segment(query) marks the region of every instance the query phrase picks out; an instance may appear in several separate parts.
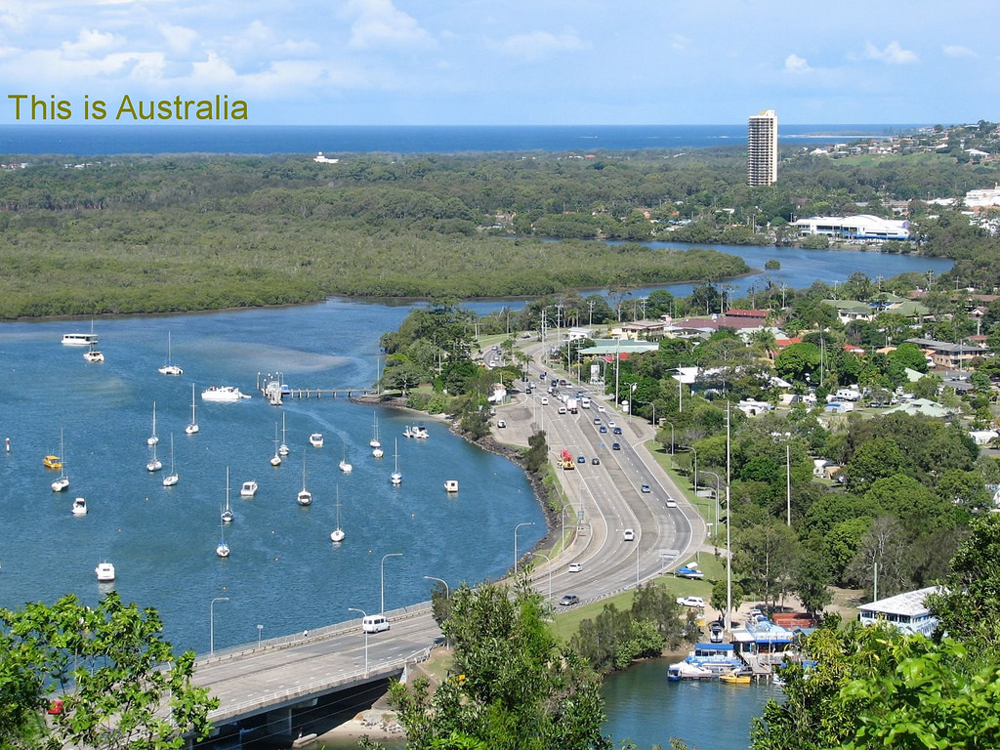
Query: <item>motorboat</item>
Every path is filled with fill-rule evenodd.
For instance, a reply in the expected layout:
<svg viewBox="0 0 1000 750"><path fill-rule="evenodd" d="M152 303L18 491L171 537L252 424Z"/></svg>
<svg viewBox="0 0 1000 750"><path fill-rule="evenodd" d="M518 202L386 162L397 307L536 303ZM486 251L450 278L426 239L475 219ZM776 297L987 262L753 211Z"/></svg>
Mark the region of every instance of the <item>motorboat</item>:
<svg viewBox="0 0 1000 750"><path fill-rule="evenodd" d="M414 437L414 433L409 425L407 425L404 430L403 432L403 436L407 438L411 438Z"/></svg>
<svg viewBox="0 0 1000 750"><path fill-rule="evenodd" d="M71 513L78 516L87 514L88 510L85 498L81 497L78 497L74 499L71 509Z"/></svg>
<svg viewBox="0 0 1000 750"><path fill-rule="evenodd" d="M230 491L230 482L229 469L227 466L226 479L226 500L224 508L221 514L221 519L224 525L230 523L234 520L235 516L230 507L230 501L229 497Z"/></svg>
<svg viewBox="0 0 1000 750"><path fill-rule="evenodd" d="M322 433L315 432L309 436L309 440L310 444L314 447L322 447L324 443L324 439Z"/></svg>
<svg viewBox="0 0 1000 750"><path fill-rule="evenodd" d="M692 563L686 566L683 566L675 570L674 575L676 577L700 580L704 578L704 573L698 569L697 565Z"/></svg>
<svg viewBox="0 0 1000 750"><path fill-rule="evenodd" d="M258 483L252 479L243 483L240 492L240 496L243 498L253 498L258 490Z"/></svg>
<svg viewBox="0 0 1000 750"><path fill-rule="evenodd" d="M96 345L99 339L97 333L67 333L62 336L61 343L68 346L89 346Z"/></svg>
<svg viewBox="0 0 1000 750"><path fill-rule="evenodd" d="M191 423L185 427L186 434L191 435L199 432L200 428L197 422L196 417L195 385L192 383L191 421Z"/></svg>
<svg viewBox="0 0 1000 750"><path fill-rule="evenodd" d="M171 432L171 465L170 474L164 477L162 481L163 486L167 487L176 485L179 481L179 475L174 468L174 455L173 436Z"/></svg>
<svg viewBox="0 0 1000 750"><path fill-rule="evenodd" d="M90 349L82 355L87 362L94 363L105 362L105 355L96 348L96 344L91 344Z"/></svg>
<svg viewBox="0 0 1000 750"><path fill-rule="evenodd" d="M414 427L411 429L412 437L419 439L426 439L430 436L427 430L424 426L420 425Z"/></svg>
<svg viewBox="0 0 1000 750"><path fill-rule="evenodd" d="M459 484L458 480L451 479L453 480L446 480L444 483L444 487L447 492L451 493L455 493L459 491Z"/></svg>
<svg viewBox="0 0 1000 750"><path fill-rule="evenodd" d="M331 541L338 543L342 541L345 537L345 533L342 528L340 517L340 508L341 506L339 496L339 483L337 489L336 501L337 513L337 525L330 535Z"/></svg>
<svg viewBox="0 0 1000 750"><path fill-rule="evenodd" d="M748 670L744 668L734 668L732 670L719 675L720 682L730 684L749 685L752 681L752 673Z"/></svg>
<svg viewBox="0 0 1000 750"><path fill-rule="evenodd" d="M706 680L714 678L714 674L710 669L685 661L681 661L669 666L667 676L668 681L695 680Z"/></svg>
<svg viewBox="0 0 1000 750"><path fill-rule="evenodd" d="M399 471L398 466L398 440L394 440L394 470L390 476L391 485L397 486L401 484L402 480L402 475Z"/></svg>
<svg viewBox="0 0 1000 750"><path fill-rule="evenodd" d="M151 436L147 440L147 445L151 446L157 444L159 441L156 431L156 405L154 400L152 410L152 425Z"/></svg>
<svg viewBox="0 0 1000 750"><path fill-rule="evenodd" d="M46 468L53 469L62 469L63 465L59 456L55 455L48 455L43 458L43 464Z"/></svg>
<svg viewBox="0 0 1000 750"><path fill-rule="evenodd" d="M59 460L60 471L60 475L56 480L52 482L51 487L54 492L60 492L66 490L69 486L70 482L63 468L63 461ZM63 432L61 429L60 434L60 450L63 455L64 453Z"/></svg>
<svg viewBox="0 0 1000 750"><path fill-rule="evenodd" d="M232 386L211 386L202 392L201 396L204 401L226 403L234 403L244 399L249 399L252 397L248 394L243 394L238 387Z"/></svg>
<svg viewBox="0 0 1000 750"><path fill-rule="evenodd" d="M168 354L166 363L158 369L159 372L166 375L175 376L183 375L183 369L172 362L171 353L171 333L168 331Z"/></svg>
<svg viewBox="0 0 1000 750"><path fill-rule="evenodd" d="M303 452L303 484L302 488L297 495L297 503L301 506L309 506L312 502L312 495L306 488L306 454Z"/></svg>
<svg viewBox="0 0 1000 750"><path fill-rule="evenodd" d="M111 582L115 580L116 576L116 572L114 566L109 562L100 562L95 569L96 578L100 582Z"/></svg>

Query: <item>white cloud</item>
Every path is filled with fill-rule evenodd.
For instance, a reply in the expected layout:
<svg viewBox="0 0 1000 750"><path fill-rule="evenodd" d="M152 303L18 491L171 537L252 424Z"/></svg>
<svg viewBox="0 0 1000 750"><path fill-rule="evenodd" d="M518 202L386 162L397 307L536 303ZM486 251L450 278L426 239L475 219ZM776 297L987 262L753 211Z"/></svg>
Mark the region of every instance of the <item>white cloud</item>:
<svg viewBox="0 0 1000 750"><path fill-rule="evenodd" d="M954 57L978 57L971 49L958 45L944 45L942 49L947 56Z"/></svg>
<svg viewBox="0 0 1000 750"><path fill-rule="evenodd" d="M506 54L529 61L535 61L563 52L571 52L589 49L590 44L580 39L574 30L570 30L558 35L542 31L537 31L524 34L520 34L509 37L495 46Z"/></svg>
<svg viewBox="0 0 1000 750"><path fill-rule="evenodd" d="M433 45L434 41L428 32L411 16L395 7L391 0L349 0L343 15L354 18L348 46L354 49L367 49L404 46L417 46L424 47Z"/></svg>
<svg viewBox="0 0 1000 750"><path fill-rule="evenodd" d="M82 29L79 33L77 42L65 42L60 46L66 59L87 59L97 53L101 53L120 45L121 40L111 33L104 33L91 29Z"/></svg>
<svg viewBox="0 0 1000 750"><path fill-rule="evenodd" d="M888 64L901 65L918 63L918 57L915 52L903 49L897 41L891 41L884 49L880 50L873 44L868 42L865 47L864 57L868 59L880 61Z"/></svg>
<svg viewBox="0 0 1000 750"><path fill-rule="evenodd" d="M809 73L812 69L807 60L793 53L785 59L784 71L795 74Z"/></svg>
<svg viewBox="0 0 1000 750"><path fill-rule="evenodd" d="M192 47L198 38L198 33L193 29L187 27L169 24L161 24L159 29L171 51L182 53L188 52Z"/></svg>

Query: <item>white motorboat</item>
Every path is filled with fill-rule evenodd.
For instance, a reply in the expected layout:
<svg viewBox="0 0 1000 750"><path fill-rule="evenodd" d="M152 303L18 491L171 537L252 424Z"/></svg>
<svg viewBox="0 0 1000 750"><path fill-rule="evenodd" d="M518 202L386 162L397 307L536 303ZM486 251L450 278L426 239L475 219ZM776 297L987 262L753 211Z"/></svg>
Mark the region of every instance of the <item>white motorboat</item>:
<svg viewBox="0 0 1000 750"><path fill-rule="evenodd" d="M337 543L342 542L346 535L341 526L340 511L341 504L339 498L339 483L337 489L336 501L337 513L337 526L334 531L332 531L330 535L331 541Z"/></svg>
<svg viewBox="0 0 1000 750"><path fill-rule="evenodd" d="M96 348L96 344L91 344L89 350L83 354L83 358L88 362L93 363L105 362L105 355Z"/></svg>
<svg viewBox="0 0 1000 750"><path fill-rule="evenodd" d="M449 493L455 493L459 491L459 484L458 480L446 480L444 483L445 490Z"/></svg>
<svg viewBox="0 0 1000 750"><path fill-rule="evenodd" d="M312 502L312 495L306 488L306 455L304 451L303 456L303 484L302 489L297 496L297 503L301 506L309 506Z"/></svg>
<svg viewBox="0 0 1000 750"><path fill-rule="evenodd" d="M87 514L88 510L85 498L81 497L78 497L74 499L71 509L71 513L78 516Z"/></svg>
<svg viewBox="0 0 1000 750"><path fill-rule="evenodd" d="M162 462L157 457L156 448L156 444L152 444L152 458L147 462L146 467L149 472L154 472L162 469Z"/></svg>
<svg viewBox="0 0 1000 750"><path fill-rule="evenodd" d="M203 400L211 402L230 403L235 403L242 399L249 399L252 397L248 394L243 394L238 387L232 386L211 386L202 392L201 396Z"/></svg>
<svg viewBox="0 0 1000 750"><path fill-rule="evenodd" d="M226 499L225 506L221 514L221 519L224 524L230 523L234 520L235 516L230 507L230 482L229 467L227 467L226 478Z"/></svg>
<svg viewBox="0 0 1000 750"><path fill-rule="evenodd" d="M391 485L397 486L401 484L402 480L402 475L399 471L398 464L398 439L394 439L394 470L390 476Z"/></svg>
<svg viewBox="0 0 1000 750"><path fill-rule="evenodd" d="M324 443L324 439L322 433L315 432L310 435L309 440L310 444L314 447L322 447Z"/></svg>
<svg viewBox="0 0 1000 750"><path fill-rule="evenodd" d="M682 661L673 664L668 667L668 681L694 680L709 680L714 678L714 673L711 669L686 661Z"/></svg>
<svg viewBox="0 0 1000 750"><path fill-rule="evenodd" d="M199 432L200 428L196 419L196 409L195 386L192 382L191 422L185 429L186 434L191 435Z"/></svg>
<svg viewBox="0 0 1000 750"><path fill-rule="evenodd" d="M274 467L280 466L282 462L282 459L279 453L277 431L277 423L275 423L275 439L274 437L275 452L273 456L270 460L270 464Z"/></svg>
<svg viewBox="0 0 1000 750"><path fill-rule="evenodd" d="M409 425L407 425L404 430L403 432L403 436L407 438L411 438L414 437L414 433Z"/></svg>
<svg viewBox="0 0 1000 750"><path fill-rule="evenodd" d="M171 333L168 331L168 354L166 363L157 370L164 375L176 376L183 374L183 369L172 362L171 353Z"/></svg>
<svg viewBox="0 0 1000 750"><path fill-rule="evenodd" d="M282 418L282 436L281 443L278 449L278 454L283 457L289 455L289 449L287 445L286 436L286 431L285 416L283 413Z"/></svg>
<svg viewBox="0 0 1000 750"><path fill-rule="evenodd" d="M346 442L344 448L344 455L343 459L339 462L339 466L340 470L344 473L351 473L353 470L353 466L347 461L346 454Z"/></svg>
<svg viewBox="0 0 1000 750"><path fill-rule="evenodd" d="M109 562L100 562L95 569L95 573L99 582L110 582L115 580L116 576L116 572L114 566Z"/></svg>
<svg viewBox="0 0 1000 750"><path fill-rule="evenodd" d="M429 434L424 426L420 425L414 427L411 429L412 437L419 439L427 439L429 436Z"/></svg>
<svg viewBox="0 0 1000 750"><path fill-rule="evenodd" d="M151 436L147 440L147 445L153 446L159 442L159 439L156 432L156 404L154 400L152 410L152 427Z"/></svg>
<svg viewBox="0 0 1000 750"><path fill-rule="evenodd" d="M254 480L250 480L243 483L240 492L240 496L243 498L254 498L258 488L258 483Z"/></svg>
<svg viewBox="0 0 1000 750"><path fill-rule="evenodd" d="M51 483L51 487L54 492L60 492L66 490L69 486L70 482L65 473L64 466L65 459L64 456L64 448L63 431L61 428L60 433L60 458L59 462L60 474L58 478Z"/></svg>
<svg viewBox="0 0 1000 750"><path fill-rule="evenodd" d="M98 344L98 334L92 333L67 333L62 336L61 343L68 346L92 346Z"/></svg>
<svg viewBox="0 0 1000 750"><path fill-rule="evenodd" d="M179 475L174 468L174 456L173 435L172 432L170 437L171 451L171 465L170 474L164 477L162 481L163 486L167 487L176 485L179 481Z"/></svg>

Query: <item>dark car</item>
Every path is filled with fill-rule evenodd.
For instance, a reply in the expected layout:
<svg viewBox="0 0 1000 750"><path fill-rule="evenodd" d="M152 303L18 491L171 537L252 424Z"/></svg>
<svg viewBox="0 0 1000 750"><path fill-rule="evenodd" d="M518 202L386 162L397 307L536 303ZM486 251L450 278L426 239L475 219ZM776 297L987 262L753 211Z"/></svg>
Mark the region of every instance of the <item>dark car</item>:
<svg viewBox="0 0 1000 750"><path fill-rule="evenodd" d="M613 430L613 434L618 435L622 435L622 428L618 427L614 427Z"/></svg>
<svg viewBox="0 0 1000 750"><path fill-rule="evenodd" d="M608 431L607 427L603 425L602 424L599 428L599 432L602 433L607 433Z"/></svg>
<svg viewBox="0 0 1000 750"><path fill-rule="evenodd" d="M641 486L641 492L644 493L650 493L651 489L649 484L643 483Z"/></svg>
<svg viewBox="0 0 1000 750"><path fill-rule="evenodd" d="M599 465L600 461L599 457L595 457L591 460L592 465Z"/></svg>
<svg viewBox="0 0 1000 750"><path fill-rule="evenodd" d="M565 594L559 601L559 605L564 606L569 606L574 605L579 603L579 596L572 594Z"/></svg>
<svg viewBox="0 0 1000 750"><path fill-rule="evenodd" d="M612 444L612 450L619 451L621 450L621 445L617 442L616 442Z"/></svg>
<svg viewBox="0 0 1000 750"><path fill-rule="evenodd" d="M582 455L577 458L577 463L581 464L585 464L586 460L585 456Z"/></svg>

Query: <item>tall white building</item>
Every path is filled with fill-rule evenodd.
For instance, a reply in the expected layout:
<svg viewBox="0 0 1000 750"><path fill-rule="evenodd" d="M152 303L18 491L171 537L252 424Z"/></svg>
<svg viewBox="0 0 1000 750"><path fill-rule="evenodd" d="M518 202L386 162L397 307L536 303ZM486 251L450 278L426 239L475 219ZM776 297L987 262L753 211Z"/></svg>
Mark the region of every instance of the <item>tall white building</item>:
<svg viewBox="0 0 1000 750"><path fill-rule="evenodd" d="M748 185L753 186L771 185L777 181L778 144L778 120L774 110L767 110L750 117L748 123L748 150L747 163Z"/></svg>

